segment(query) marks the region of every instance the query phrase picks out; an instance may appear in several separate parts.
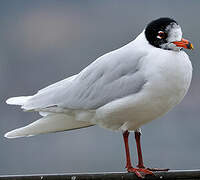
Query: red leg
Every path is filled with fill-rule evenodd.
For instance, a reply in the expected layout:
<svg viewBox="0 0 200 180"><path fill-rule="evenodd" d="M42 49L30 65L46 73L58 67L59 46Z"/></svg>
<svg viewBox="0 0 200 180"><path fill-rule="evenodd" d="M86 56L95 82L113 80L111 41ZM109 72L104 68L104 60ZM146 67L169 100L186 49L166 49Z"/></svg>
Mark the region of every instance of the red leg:
<svg viewBox="0 0 200 180"><path fill-rule="evenodd" d="M137 147L138 159L138 163L137 167L140 168L145 169L145 167L143 161L141 146L140 140L141 134L140 130L136 130L135 133L135 138ZM148 170L153 171L168 171L169 169L152 168L147 168Z"/></svg>
<svg viewBox="0 0 200 180"><path fill-rule="evenodd" d="M126 167L127 169L132 168L131 162L129 149L129 145L128 141L129 133L130 132L127 131L123 132L123 137L125 146L126 158Z"/></svg>
<svg viewBox="0 0 200 180"><path fill-rule="evenodd" d="M131 164L131 161L130 154L128 141L129 133L130 132L126 131L123 134L124 144L125 144L126 160L126 167L128 172L132 172L136 174L139 178L144 178L144 177L141 173L141 172L145 174L149 174L153 175L153 173L149 170L142 168L138 167L140 168L133 168Z"/></svg>
<svg viewBox="0 0 200 180"><path fill-rule="evenodd" d="M138 163L137 167L140 168L146 168L144 166L142 154L141 145L140 140L141 132L139 131L135 131L135 138L137 147L138 159Z"/></svg>

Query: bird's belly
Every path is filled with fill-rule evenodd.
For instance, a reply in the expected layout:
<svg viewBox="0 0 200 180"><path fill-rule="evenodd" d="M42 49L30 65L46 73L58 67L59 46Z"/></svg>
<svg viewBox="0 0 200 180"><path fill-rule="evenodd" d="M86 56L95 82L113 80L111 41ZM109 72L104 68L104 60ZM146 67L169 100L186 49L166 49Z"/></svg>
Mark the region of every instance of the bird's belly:
<svg viewBox="0 0 200 180"><path fill-rule="evenodd" d="M98 109L96 114L95 123L99 124L99 125L109 129L118 130L122 129L125 130L134 130L140 127L144 124L153 120L161 116L167 112L173 107L181 101L185 95L189 87L192 75L192 69L189 65L186 69L190 68L187 74L184 68L179 68L182 70L173 74L170 72L164 73L160 76L158 76L146 84L140 92L114 101Z"/></svg>
<svg viewBox="0 0 200 180"><path fill-rule="evenodd" d="M161 116L165 113L167 112L176 104L182 99L181 95L177 96L178 97L173 96L173 97L168 96L162 97L161 93L159 97L157 93L151 95L139 97L136 98L131 96L124 98L120 99L113 103L115 107L107 107L107 106L100 108L102 109L97 110L97 116L96 120L97 124L98 124L103 127L114 130L134 130L140 127L144 124L153 120Z"/></svg>
<svg viewBox="0 0 200 180"><path fill-rule="evenodd" d="M151 96L147 95L149 96L138 97L136 98L131 96L124 98L120 99L113 103L115 107L103 107L97 111L97 116L96 121L99 125L109 129L116 130L134 130L142 126L142 125L155 119L167 112L172 107L171 103L167 100L159 97Z"/></svg>

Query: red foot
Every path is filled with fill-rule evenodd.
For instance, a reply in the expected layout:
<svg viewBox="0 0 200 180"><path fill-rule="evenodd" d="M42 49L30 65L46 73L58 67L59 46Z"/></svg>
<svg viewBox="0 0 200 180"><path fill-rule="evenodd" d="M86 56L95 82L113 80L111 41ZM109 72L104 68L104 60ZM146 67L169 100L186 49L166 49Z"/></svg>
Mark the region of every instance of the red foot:
<svg viewBox="0 0 200 180"><path fill-rule="evenodd" d="M147 169L143 168L137 168L129 167L131 168L127 168L128 172L131 172L136 174L136 176L138 176L140 178L144 178L145 176L145 175L149 174L150 175L154 175L153 172Z"/></svg>

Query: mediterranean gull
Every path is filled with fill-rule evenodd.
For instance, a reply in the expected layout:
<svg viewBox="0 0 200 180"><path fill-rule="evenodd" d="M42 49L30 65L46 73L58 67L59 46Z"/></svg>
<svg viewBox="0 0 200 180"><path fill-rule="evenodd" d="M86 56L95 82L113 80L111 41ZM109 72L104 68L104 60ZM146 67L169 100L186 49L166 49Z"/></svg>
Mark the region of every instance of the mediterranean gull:
<svg viewBox="0 0 200 180"><path fill-rule="evenodd" d="M39 112L42 118L24 127L6 133L4 137L11 138L30 136L46 133L72 130L97 125L112 130L117 130L122 131L124 140L126 156L126 167L128 172L134 172L138 177L142 178L146 174L152 174L153 169L144 168L140 141L141 131L140 127L145 124L163 115L181 101L187 92L192 78L192 66L188 56L182 49L193 49L193 45L189 41L182 38L182 33L181 28L176 21L170 18L165 17L151 21L137 38L123 47L108 53L98 58L79 73L49 86L39 91L34 95L9 98L6 102L12 105L20 105L24 111L34 111ZM129 131L134 131L137 146L138 158L138 164L136 168L132 168L130 157L128 141Z"/></svg>

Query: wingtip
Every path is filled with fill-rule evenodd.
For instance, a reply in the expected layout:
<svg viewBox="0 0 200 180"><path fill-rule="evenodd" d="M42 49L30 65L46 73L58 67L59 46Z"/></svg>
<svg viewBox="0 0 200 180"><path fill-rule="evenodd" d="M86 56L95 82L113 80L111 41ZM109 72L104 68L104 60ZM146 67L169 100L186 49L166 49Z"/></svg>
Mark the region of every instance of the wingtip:
<svg viewBox="0 0 200 180"><path fill-rule="evenodd" d="M8 131L5 135L4 133L4 137L10 139L15 137L10 136L9 132Z"/></svg>
<svg viewBox="0 0 200 180"><path fill-rule="evenodd" d="M8 139L12 139L22 137L24 136L21 136L17 135L15 130L8 132L4 134L4 137Z"/></svg>
<svg viewBox="0 0 200 180"><path fill-rule="evenodd" d="M6 104L13 104L13 98L9 98L6 100Z"/></svg>
<svg viewBox="0 0 200 180"><path fill-rule="evenodd" d="M21 106L25 104L31 97L32 96L20 96L18 97L12 97L7 99L6 102L7 104L12 105L21 105Z"/></svg>

